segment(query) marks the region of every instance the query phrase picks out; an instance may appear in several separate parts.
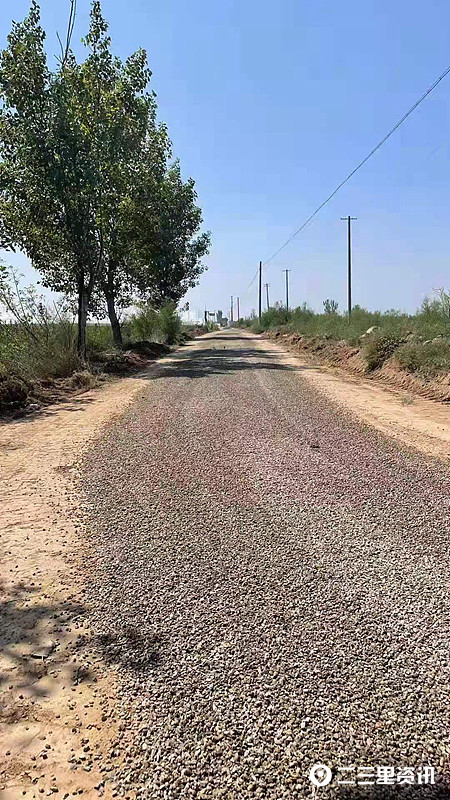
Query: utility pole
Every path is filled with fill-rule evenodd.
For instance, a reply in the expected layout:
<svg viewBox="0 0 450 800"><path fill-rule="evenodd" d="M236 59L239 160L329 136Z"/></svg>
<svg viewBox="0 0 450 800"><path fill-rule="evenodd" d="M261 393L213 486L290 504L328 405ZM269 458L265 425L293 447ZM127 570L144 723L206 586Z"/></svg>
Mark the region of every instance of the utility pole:
<svg viewBox="0 0 450 800"><path fill-rule="evenodd" d="M289 279L288 275L291 270L287 269L283 269L285 270L282 270L285 274L286 298L286 309L288 312L289 308Z"/></svg>
<svg viewBox="0 0 450 800"><path fill-rule="evenodd" d="M261 322L262 308L262 261L260 261L259 264L259 312L258 316L259 318L259 322Z"/></svg>
<svg viewBox="0 0 450 800"><path fill-rule="evenodd" d="M351 240L351 221L358 219L347 215L347 217L342 217L341 220L347 221L348 225L348 262L347 285L347 296L348 318L350 321L352 306L352 263Z"/></svg>
<svg viewBox="0 0 450 800"><path fill-rule="evenodd" d="M230 313L230 322L233 323L233 296L231 296Z"/></svg>
<svg viewBox="0 0 450 800"><path fill-rule="evenodd" d="M240 300L238 296L237 298L237 319L238 323L240 319Z"/></svg>
<svg viewBox="0 0 450 800"><path fill-rule="evenodd" d="M269 283L265 283L264 286L266 290L266 297L267 309L268 311L270 307L269 300Z"/></svg>

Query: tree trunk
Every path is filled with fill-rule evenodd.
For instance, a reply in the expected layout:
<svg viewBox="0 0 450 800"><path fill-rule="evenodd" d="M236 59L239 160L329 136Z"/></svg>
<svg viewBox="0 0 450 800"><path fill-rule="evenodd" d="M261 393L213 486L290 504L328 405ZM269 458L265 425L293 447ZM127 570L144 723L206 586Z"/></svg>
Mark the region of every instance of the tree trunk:
<svg viewBox="0 0 450 800"><path fill-rule="evenodd" d="M86 342L86 332L89 298L89 294L84 285L84 279L79 281L78 298L78 332L77 349L78 355L83 364L86 362L87 355Z"/></svg>
<svg viewBox="0 0 450 800"><path fill-rule="evenodd" d="M115 346L119 349L122 349L123 344L122 335L120 324L116 313L114 297L113 293L106 291L105 290L105 294L107 305L108 314L113 334L114 342Z"/></svg>

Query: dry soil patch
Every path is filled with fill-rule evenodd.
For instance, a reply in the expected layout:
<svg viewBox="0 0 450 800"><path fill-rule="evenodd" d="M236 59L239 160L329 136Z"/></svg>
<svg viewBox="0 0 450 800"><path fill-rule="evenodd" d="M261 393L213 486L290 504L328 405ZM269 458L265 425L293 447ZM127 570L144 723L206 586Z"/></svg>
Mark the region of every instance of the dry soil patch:
<svg viewBox="0 0 450 800"><path fill-rule="evenodd" d="M77 459L106 422L121 412L146 384L144 378L128 378L88 392L58 406L51 406L33 417L0 426L0 489L1 513L0 528L3 554L0 584L2 609L0 674L2 693L0 713L0 796L5 800L22 797L64 796L108 797L111 790L105 778L114 758L110 751L116 735L114 716L114 677L109 669L107 678L100 657L91 649L88 656L80 643L90 638L86 624L82 573L83 541L78 515L79 505L76 488Z"/></svg>

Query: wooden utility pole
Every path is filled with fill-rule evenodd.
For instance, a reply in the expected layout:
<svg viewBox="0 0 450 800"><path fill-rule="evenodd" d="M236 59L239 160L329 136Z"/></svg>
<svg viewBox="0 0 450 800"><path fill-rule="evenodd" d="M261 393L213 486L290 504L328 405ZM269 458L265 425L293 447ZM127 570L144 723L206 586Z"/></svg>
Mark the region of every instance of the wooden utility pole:
<svg viewBox="0 0 450 800"><path fill-rule="evenodd" d="M238 296L237 298L237 321L241 320L240 319L240 300Z"/></svg>
<svg viewBox="0 0 450 800"><path fill-rule="evenodd" d="M288 312L289 308L289 280L288 275L291 270L287 269L282 270L285 274L285 278L286 296L286 309Z"/></svg>
<svg viewBox="0 0 450 800"><path fill-rule="evenodd" d="M233 296L231 296L230 311L230 321L232 324L233 320Z"/></svg>
<svg viewBox="0 0 450 800"><path fill-rule="evenodd" d="M264 286L266 290L266 299L267 309L268 311L270 307L269 298L269 283L265 283Z"/></svg>
<svg viewBox="0 0 450 800"><path fill-rule="evenodd" d="M261 322L262 308L262 261L260 261L259 264L259 304L258 308L259 312L258 314L259 322Z"/></svg>
<svg viewBox="0 0 450 800"><path fill-rule="evenodd" d="M349 320L351 316L352 304L352 263L351 240L351 221L358 219L347 215L347 217L342 217L341 220L347 221L348 225L348 261L347 284L347 298L348 316Z"/></svg>

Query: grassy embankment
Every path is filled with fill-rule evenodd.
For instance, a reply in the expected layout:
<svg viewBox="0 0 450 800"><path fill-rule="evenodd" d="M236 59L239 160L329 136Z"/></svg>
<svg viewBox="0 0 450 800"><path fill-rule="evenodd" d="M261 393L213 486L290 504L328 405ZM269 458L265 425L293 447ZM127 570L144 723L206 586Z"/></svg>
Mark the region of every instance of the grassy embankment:
<svg viewBox="0 0 450 800"><path fill-rule="evenodd" d="M122 324L124 347L122 351L115 349L110 325L101 323L88 324L88 363L81 363L76 353L77 326L68 315L44 308L39 319L39 313L22 315L20 321L0 321L0 415L20 415L25 409L61 399L77 390L91 388L111 375L127 374L140 369L151 360L169 351L171 346L184 342L207 329L184 325L173 307L169 305L159 312L149 309L143 309Z"/></svg>
<svg viewBox="0 0 450 800"><path fill-rule="evenodd" d="M316 314L305 306L288 311L281 308L272 308L262 314L261 324L256 320L240 320L242 324L256 332L267 332L271 335L291 335L305 349L318 353L322 351L325 358L328 350L336 353L336 344L340 343L342 352L346 351L347 357L358 355L363 361L366 372L370 373L380 369L388 362L397 369L413 375L425 382L450 375L450 314L445 297L433 302L425 301L416 315L409 315L398 311L372 312L357 307L353 310L350 322L345 315L335 313Z"/></svg>

